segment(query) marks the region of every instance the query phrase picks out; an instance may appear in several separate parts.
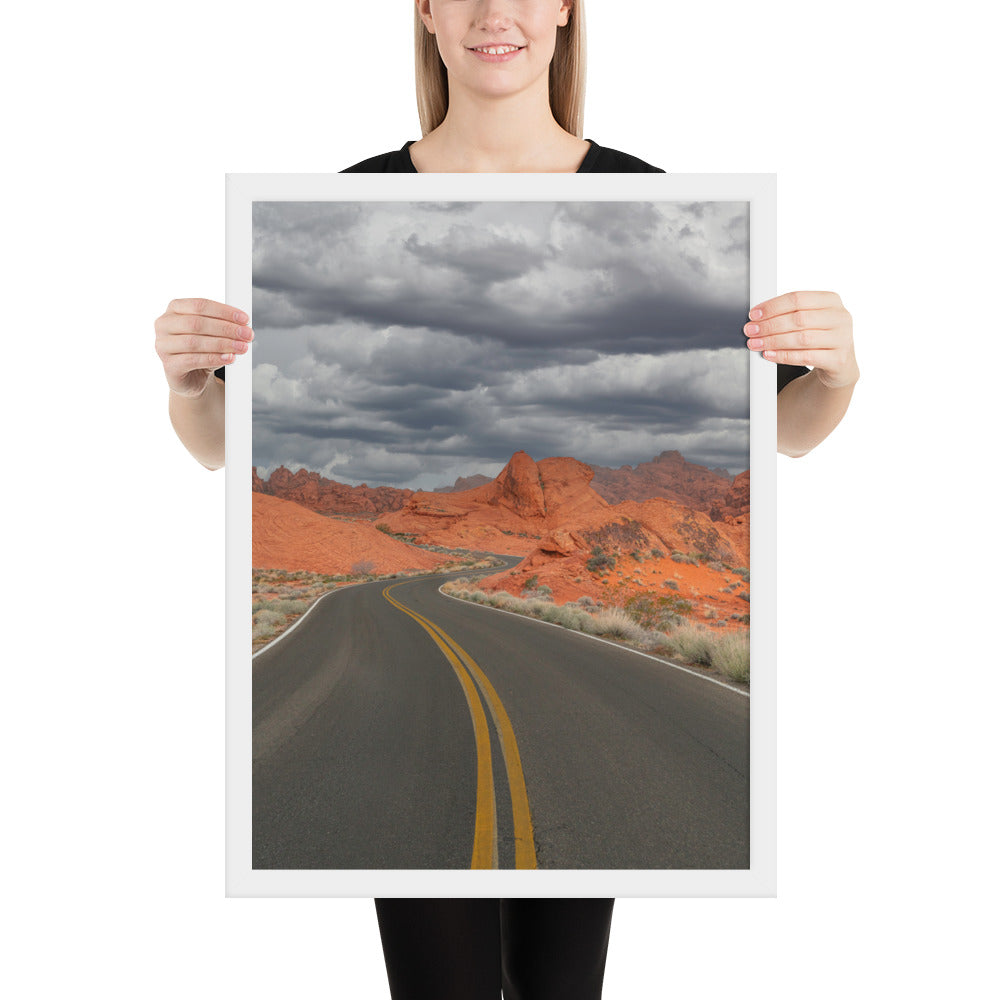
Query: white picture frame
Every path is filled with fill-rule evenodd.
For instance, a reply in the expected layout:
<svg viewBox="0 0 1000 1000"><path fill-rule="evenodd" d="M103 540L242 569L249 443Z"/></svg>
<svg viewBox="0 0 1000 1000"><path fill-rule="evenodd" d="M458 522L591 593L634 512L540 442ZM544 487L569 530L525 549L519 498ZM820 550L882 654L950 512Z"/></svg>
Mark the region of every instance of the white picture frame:
<svg viewBox="0 0 1000 1000"><path fill-rule="evenodd" d="M750 635L753 689L750 717L750 865L739 869L538 869L534 870L374 869L253 869L252 864L251 672L252 646L248 602L251 573L252 352L227 370L226 407L226 887L228 896L297 896L338 897L383 896L596 897L773 896L776 892L776 640L775 395L774 366L753 354L750 360L751 573L753 582L753 609ZM749 207L749 299L755 304L776 294L776 183L774 175L451 175L228 175L226 191L226 300L247 309L252 301L252 211L254 202L307 201L384 202L459 201L747 202Z"/></svg>

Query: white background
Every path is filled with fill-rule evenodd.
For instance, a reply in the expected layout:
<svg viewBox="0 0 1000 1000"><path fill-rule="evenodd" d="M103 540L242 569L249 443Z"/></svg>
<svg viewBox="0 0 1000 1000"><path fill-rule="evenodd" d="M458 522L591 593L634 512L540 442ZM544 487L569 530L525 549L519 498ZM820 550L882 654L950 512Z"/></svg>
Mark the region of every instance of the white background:
<svg viewBox="0 0 1000 1000"><path fill-rule="evenodd" d="M407 0L321 5L54 3L8 11L5 30L4 297L8 359L4 397L6 680L3 705L5 904L16 920L4 971L17 996L387 996L371 900L224 899L223 477L194 464L171 435L151 324L172 296L224 296L224 173L334 170L417 137ZM993 426L986 398L996 380L996 332L995 87L984 5L856 2L668 4L657 0L591 0L587 136L676 172L777 172L779 181L779 288L834 288L852 311L863 378L844 425L810 457L779 461L779 891L777 899L618 901L605 997L985 996L995 977L995 757L996 653L988 639L997 570Z"/></svg>

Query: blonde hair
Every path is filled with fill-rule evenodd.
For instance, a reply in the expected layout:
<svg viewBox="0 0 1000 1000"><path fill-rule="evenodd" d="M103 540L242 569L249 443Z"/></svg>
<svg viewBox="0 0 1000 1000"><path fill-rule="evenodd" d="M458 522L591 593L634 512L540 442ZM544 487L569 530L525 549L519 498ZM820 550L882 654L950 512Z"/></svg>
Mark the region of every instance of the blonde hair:
<svg viewBox="0 0 1000 1000"><path fill-rule="evenodd" d="M566 27L557 28L556 44L549 70L549 92L550 106L555 120L563 129L579 138L583 138L583 117L585 89L586 54L583 0L574 0ZM439 54L435 38L426 28L414 4L416 94L422 135L426 135L439 126L444 119L448 108L448 91L447 70Z"/></svg>

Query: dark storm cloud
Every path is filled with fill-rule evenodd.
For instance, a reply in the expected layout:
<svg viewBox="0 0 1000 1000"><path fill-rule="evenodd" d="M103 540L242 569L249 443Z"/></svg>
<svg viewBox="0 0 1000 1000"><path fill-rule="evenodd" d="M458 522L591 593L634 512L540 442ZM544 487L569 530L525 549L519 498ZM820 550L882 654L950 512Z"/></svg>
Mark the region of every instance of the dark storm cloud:
<svg viewBox="0 0 1000 1000"><path fill-rule="evenodd" d="M254 299L254 327L277 329L350 320L376 327L430 326L479 341L494 341L501 345L521 347L544 342L549 350L584 348L621 354L642 350L677 350L708 346L725 347L740 343L745 298L736 305L700 303L657 290L629 295L606 294L581 302L568 302L559 313L525 313L517 301L484 304L479 289L488 282L467 289L464 297L443 300L413 284L407 286L400 298L361 293L354 287L333 286L308 290L275 274L261 276L260 289L279 294L269 301ZM697 256L682 253L678 256L688 270L704 279L707 267Z"/></svg>
<svg viewBox="0 0 1000 1000"><path fill-rule="evenodd" d="M254 206L254 461L265 474L278 465L305 466L342 481L432 488L473 473L495 474L516 449L536 456L569 455L600 465L635 464L673 447L693 461L738 471L746 467L748 446L747 356L741 331L747 305L746 205L627 203L273 203Z"/></svg>
<svg viewBox="0 0 1000 1000"><path fill-rule="evenodd" d="M532 247L523 241L503 238L495 239L484 245L480 231L468 226L453 226L441 242L423 243L415 232L403 241L404 250L418 258L422 267L448 267L460 272L471 282L471 287L480 289L488 285L518 277L540 267L551 253L550 249Z"/></svg>

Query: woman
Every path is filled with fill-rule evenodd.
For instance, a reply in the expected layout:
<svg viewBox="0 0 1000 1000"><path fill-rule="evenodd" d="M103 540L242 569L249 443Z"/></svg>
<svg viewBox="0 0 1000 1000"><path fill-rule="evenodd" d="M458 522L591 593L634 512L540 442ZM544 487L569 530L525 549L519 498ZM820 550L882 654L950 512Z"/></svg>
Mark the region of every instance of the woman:
<svg viewBox="0 0 1000 1000"><path fill-rule="evenodd" d="M347 168L352 172L658 172L642 160L582 138L585 55L583 0L416 0L414 13L421 140ZM378 900L377 912L393 998L496 1000L502 985L508 1000L534 997L597 1000L601 994L613 900ZM787 455L804 455L830 433L846 411L859 373L854 356L851 318L834 292L793 292L754 306L744 329L748 348L781 365L778 380L778 448ZM203 299L178 299L156 322L156 344L170 388L170 416L179 437L198 460L213 470L224 464L224 369L248 349L253 334L244 311Z"/></svg>

